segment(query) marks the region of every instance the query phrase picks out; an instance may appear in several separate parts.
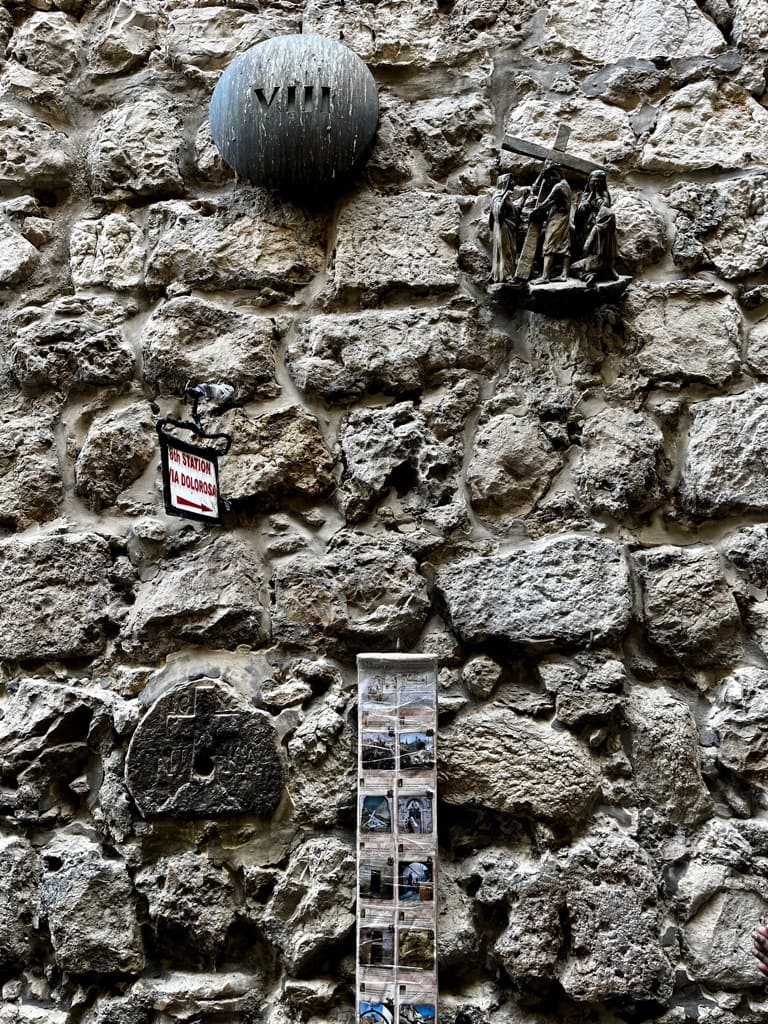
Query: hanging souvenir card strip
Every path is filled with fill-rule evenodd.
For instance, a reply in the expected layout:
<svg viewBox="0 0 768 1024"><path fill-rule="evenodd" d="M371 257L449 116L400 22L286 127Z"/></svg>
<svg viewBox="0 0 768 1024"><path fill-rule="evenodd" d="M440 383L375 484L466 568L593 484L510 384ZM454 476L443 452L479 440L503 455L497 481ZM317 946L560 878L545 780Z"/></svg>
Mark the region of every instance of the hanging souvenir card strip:
<svg viewBox="0 0 768 1024"><path fill-rule="evenodd" d="M435 1024L437 1018L436 905L437 831L436 811L437 666L434 657L402 654L366 654L358 656L359 695L357 1011L359 1024Z"/></svg>

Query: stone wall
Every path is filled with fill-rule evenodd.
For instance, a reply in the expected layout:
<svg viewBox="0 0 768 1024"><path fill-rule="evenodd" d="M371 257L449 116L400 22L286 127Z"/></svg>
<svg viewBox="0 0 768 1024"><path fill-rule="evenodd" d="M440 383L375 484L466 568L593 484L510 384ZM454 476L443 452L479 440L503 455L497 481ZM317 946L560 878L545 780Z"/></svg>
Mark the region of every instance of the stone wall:
<svg viewBox="0 0 768 1024"><path fill-rule="evenodd" d="M768 911L768 118L768 9L756 0L298 0L6 0L0 7L2 98L0 105L0 647L3 719L0 723L0 1024L350 1023L353 1019L356 652L417 649L439 657L441 734L441 1024L762 1022L768 1005L749 953L751 927ZM301 30L344 40L371 66L383 109L372 159L345 194L290 203L235 181L210 144L206 110L213 84L233 56L266 37ZM570 152L608 164L624 263L635 279L622 304L569 320L496 307L485 298L489 269L488 200L504 131L551 145L559 122L571 125ZM235 436L220 479L232 507L218 529L164 515L154 420L186 412L181 397L186 380L226 380L237 388L232 408L210 412L206 423ZM256 781L174 793L162 789L184 747L161 723L193 729L190 679L201 710L217 691L221 716L251 737ZM533 163L505 152L500 167L530 176Z"/></svg>

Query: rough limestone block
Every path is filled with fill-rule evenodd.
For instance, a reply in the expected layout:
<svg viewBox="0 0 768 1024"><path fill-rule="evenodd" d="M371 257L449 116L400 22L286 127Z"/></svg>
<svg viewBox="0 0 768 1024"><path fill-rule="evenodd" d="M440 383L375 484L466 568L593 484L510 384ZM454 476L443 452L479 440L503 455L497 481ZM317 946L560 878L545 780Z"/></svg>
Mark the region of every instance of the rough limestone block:
<svg viewBox="0 0 768 1024"><path fill-rule="evenodd" d="M702 666L733 663L740 657L742 649L741 620L737 604L725 578L719 556L714 549L697 546L688 548L668 545L636 553L634 559L641 582L643 614L648 638L669 657L690 664Z"/></svg>
<svg viewBox="0 0 768 1024"><path fill-rule="evenodd" d="M34 941L40 914L39 880L40 868L37 854L28 841L20 836L3 836L0 840L0 871L8 883L0 892L0 958L5 966L25 967L33 957Z"/></svg>
<svg viewBox="0 0 768 1024"><path fill-rule="evenodd" d="M145 255L144 236L141 228L124 214L111 213L100 219L83 219L74 223L70 235L70 267L73 284L78 288L91 288L95 286L104 286L119 291L130 290L139 286L142 281Z"/></svg>
<svg viewBox="0 0 768 1024"><path fill-rule="evenodd" d="M295 341L289 345L286 358L294 381L303 391L319 395L328 403L381 391L390 395L421 389L434 383L443 371L456 367L485 372L500 359L502 347L500 335L490 330L472 313L459 308L442 307L435 309L408 308L393 310L374 310L348 315L312 316L301 324Z"/></svg>
<svg viewBox="0 0 768 1024"><path fill-rule="evenodd" d="M90 427L75 464L76 492L85 498L92 509L96 511L115 504L119 494L139 478L157 453L157 437L154 417L148 403L141 402L108 413L94 420Z"/></svg>
<svg viewBox="0 0 768 1024"><path fill-rule="evenodd" d="M168 929L173 936L183 936L184 947L193 955L201 952L207 959L213 959L226 941L228 928L234 923L236 909L232 880L227 870L204 855L189 851L161 858L147 865L135 877L136 888L147 900L149 916L155 928Z"/></svg>
<svg viewBox="0 0 768 1024"><path fill-rule="evenodd" d="M181 201L157 204L151 208L148 229L150 248L146 272L146 286L160 289L176 283L207 290L259 289L265 298L283 298L308 283L325 265L327 223L325 215L311 212L294 203L284 203L266 190L239 189L233 199L207 204L203 211Z"/></svg>
<svg viewBox="0 0 768 1024"><path fill-rule="evenodd" d="M768 909L768 900L758 892L736 882L707 901L685 926L684 934L694 977L711 989L739 990L755 986L755 961L751 953L751 945L746 937L750 936L757 923L763 920Z"/></svg>
<svg viewBox="0 0 768 1024"><path fill-rule="evenodd" d="M555 0L548 4L546 27L546 50L563 58L605 65L619 62L628 56L651 59L670 58L676 59L705 57L721 52L726 46L723 36L692 0L606 0L599 4L585 6L580 0Z"/></svg>
<svg viewBox="0 0 768 1024"><path fill-rule="evenodd" d="M61 835L43 847L43 904L48 920L55 960L60 969L77 974L140 973L144 967L144 952L131 883L122 859L104 856L99 845L82 835Z"/></svg>
<svg viewBox="0 0 768 1024"><path fill-rule="evenodd" d="M68 152L66 137L43 122L9 105L2 105L0 109L0 184L10 184L32 188L50 187L63 188L68 182L72 172L72 162Z"/></svg>
<svg viewBox="0 0 768 1024"><path fill-rule="evenodd" d="M472 455L467 471L467 482L473 509L482 519L492 522L500 517L512 518L524 515L531 511L541 497L545 494L562 463L535 417L508 413L490 418L479 426L471 447Z"/></svg>
<svg viewBox="0 0 768 1024"><path fill-rule="evenodd" d="M636 274L641 268L655 264L663 258L667 247L667 230L664 220L647 199L638 193L615 187L611 182L610 191L616 219L617 247L621 265Z"/></svg>
<svg viewBox="0 0 768 1024"><path fill-rule="evenodd" d="M761 174L715 184L684 183L666 193L665 197L673 211L676 234L671 253L676 264L687 269L714 265L720 277L735 279L757 273L768 265L768 175Z"/></svg>
<svg viewBox="0 0 768 1024"><path fill-rule="evenodd" d="M569 727L615 723L626 702L624 691L627 684L627 675L621 662L586 652L567 659L557 654L539 663L538 670L546 690L555 694L555 710L558 721Z"/></svg>
<svg viewBox="0 0 768 1024"><path fill-rule="evenodd" d="M185 190L179 164L183 142L182 124L169 98L160 94L149 94L106 113L99 120L91 132L87 160L92 190L98 195L125 194L146 197L179 195Z"/></svg>
<svg viewBox="0 0 768 1024"><path fill-rule="evenodd" d="M596 512L606 512L618 518L648 511L659 503L663 494L659 473L664 441L660 428L648 415L620 407L609 407L587 419L582 429L581 442L582 452L573 470L582 497L589 508Z"/></svg>
<svg viewBox="0 0 768 1024"><path fill-rule="evenodd" d="M715 695L715 702L708 723L716 731L719 741L718 757L725 766L764 789L768 789L768 674L764 668L754 666L743 666L738 668L720 684Z"/></svg>
<svg viewBox="0 0 768 1024"><path fill-rule="evenodd" d="M763 590L768 589L768 527L765 523L744 527L726 536L722 542L721 549L726 558L737 568L739 572L752 586Z"/></svg>
<svg viewBox="0 0 768 1024"><path fill-rule="evenodd" d="M105 644L105 627L112 595L106 578L111 562L108 543L92 532L64 536L56 535L0 541L0 592L5 596L0 605L0 657L18 660L54 658L80 658L98 654Z"/></svg>
<svg viewBox="0 0 768 1024"><path fill-rule="evenodd" d="M768 509L768 468L765 457L768 445L768 385L759 385L740 394L720 397L693 404L690 409L691 422L687 454L679 485L680 500L684 509L693 514L710 517L744 511L763 512Z"/></svg>
<svg viewBox="0 0 768 1024"><path fill-rule="evenodd" d="M258 558L248 547L231 537L222 536L201 547L163 564L153 579L141 585L121 637L122 648L133 660L152 661L185 644L233 649L239 644L256 645L265 636L265 615L262 603L263 570Z"/></svg>
<svg viewBox="0 0 768 1024"><path fill-rule="evenodd" d="M373 537L343 529L333 536L322 559L300 556L278 567L274 576L273 636L276 641L311 646L344 642L354 650L377 649L379 644L409 643L417 636L425 621L430 605L424 578L419 574L415 559L407 553L399 536L389 533Z"/></svg>
<svg viewBox="0 0 768 1024"><path fill-rule="evenodd" d="M39 262L39 253L36 247L27 240L22 234L15 230L5 218L0 215L0 287L6 288L17 285L28 279L35 270Z"/></svg>
<svg viewBox="0 0 768 1024"><path fill-rule="evenodd" d="M10 363L13 376L26 393L52 389L65 393L73 389L120 385L131 379L134 373L134 356L125 344L122 333L116 328L104 328L88 319L69 319L39 316L42 310L34 308L22 320L9 322L10 346Z"/></svg>
<svg viewBox="0 0 768 1024"><path fill-rule="evenodd" d="M165 41L165 56L171 66L186 71L218 72L228 66L236 55L273 36L300 33L302 29L299 17L268 9L248 11L224 6L182 5L169 12Z"/></svg>
<svg viewBox="0 0 768 1024"><path fill-rule="evenodd" d="M66 78L70 77L77 66L80 43L80 33L77 21L62 11L44 12L33 13L14 33L9 50L9 56L29 70L43 76L51 75Z"/></svg>
<svg viewBox="0 0 768 1024"><path fill-rule="evenodd" d="M293 499L318 500L335 486L332 474L333 462L315 418L298 406L290 407L254 417L241 410L235 410L217 421L217 428L231 434L233 443L229 453L220 465L220 491L226 499L238 502L254 502L260 510L277 507Z"/></svg>
<svg viewBox="0 0 768 1024"><path fill-rule="evenodd" d="M56 517L63 497L62 483L55 439L55 415L43 407L28 415L21 415L9 410L0 415L0 525L15 530L23 530L34 524L48 521Z"/></svg>
<svg viewBox="0 0 768 1024"><path fill-rule="evenodd" d="M436 583L444 597L454 627L461 638L468 643L477 643L494 637L538 648L562 644L583 645L600 642L621 634L628 623L631 605L627 566L619 547L612 542L592 537L561 535L543 540L526 548L489 557L469 558L439 568Z"/></svg>
<svg viewBox="0 0 768 1024"><path fill-rule="evenodd" d="M459 222L459 209L456 198L412 190L393 196L381 196L370 193L361 193L343 206L338 217L334 277L337 290L356 289L385 292L394 288L404 288L422 293L452 290L457 285L458 263L457 245Z"/></svg>
<svg viewBox="0 0 768 1024"><path fill-rule="evenodd" d="M719 85L710 79L683 86L660 104L656 123L643 147L640 162L641 169L648 172L680 173L717 168L740 170L768 163L768 112L743 90L729 83Z"/></svg>
<svg viewBox="0 0 768 1024"><path fill-rule="evenodd" d="M768 48L768 11L762 3L756 3L751 0L729 0L733 18L732 32L734 41L741 46L753 50L763 50Z"/></svg>
<svg viewBox="0 0 768 1024"><path fill-rule="evenodd" d="M132 70L142 64L157 47L162 14L162 7L158 0L119 0L114 4L100 4L87 26L87 66L92 75L112 75Z"/></svg>
<svg viewBox="0 0 768 1024"><path fill-rule="evenodd" d="M550 726L515 713L501 702L492 702L455 721L440 737L440 797L450 804L473 804L510 814L530 814L549 821L572 825L586 818L599 789L599 770L585 747L568 733L553 731Z"/></svg>
<svg viewBox="0 0 768 1024"><path fill-rule="evenodd" d="M253 316L190 296L183 296L161 304L146 323L141 336L144 361L144 379L161 391L181 394L187 382L221 380L235 386L235 401L274 397L280 392L275 376L276 328L273 319Z"/></svg>
<svg viewBox="0 0 768 1024"><path fill-rule="evenodd" d="M696 722L688 705L661 688L634 686L628 700L625 714L632 736L630 757L634 770L634 777L644 804L670 816L672 820L687 825L695 825L712 814L712 802L702 777Z"/></svg>
<svg viewBox="0 0 768 1024"><path fill-rule="evenodd" d="M354 850L347 844L333 837L318 837L304 842L294 853L267 906L263 920L263 926L267 934L280 950L287 969L292 974L302 974L307 966L319 956L326 955L327 948L343 941L353 930L355 921L356 861Z"/></svg>
<svg viewBox="0 0 768 1024"><path fill-rule="evenodd" d="M634 351L634 361L641 375L658 382L700 381L717 386L724 384L735 374L740 364L739 350L742 316L736 300L724 290L712 283L691 281L633 284L625 296L625 331Z"/></svg>

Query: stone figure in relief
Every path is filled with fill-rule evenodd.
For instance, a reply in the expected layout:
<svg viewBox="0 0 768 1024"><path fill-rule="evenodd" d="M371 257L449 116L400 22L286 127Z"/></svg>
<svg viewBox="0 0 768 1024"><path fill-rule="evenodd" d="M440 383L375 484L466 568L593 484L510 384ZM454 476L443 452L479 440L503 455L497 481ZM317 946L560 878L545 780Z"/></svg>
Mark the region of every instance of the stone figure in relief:
<svg viewBox="0 0 768 1024"><path fill-rule="evenodd" d="M615 265L617 256L616 235L616 221L604 171L596 170L591 173L574 213L574 232L579 258L573 267L574 271L589 284L597 280L616 279Z"/></svg>
<svg viewBox="0 0 768 1024"><path fill-rule="evenodd" d="M517 232L520 220L520 212L513 200L511 174L499 175L496 188L492 196L488 223L492 233L492 262L491 281L500 282L513 277L517 258Z"/></svg>
<svg viewBox="0 0 768 1024"><path fill-rule="evenodd" d="M545 166L543 188L547 193L543 199L531 212L532 219L539 219L543 221L544 234L542 252L543 262L542 276L532 283L543 283L553 280L552 276L555 260L559 258L561 265L561 272L557 280L566 281L569 275L571 255L571 226L570 221L572 197L572 191L559 165L552 163Z"/></svg>

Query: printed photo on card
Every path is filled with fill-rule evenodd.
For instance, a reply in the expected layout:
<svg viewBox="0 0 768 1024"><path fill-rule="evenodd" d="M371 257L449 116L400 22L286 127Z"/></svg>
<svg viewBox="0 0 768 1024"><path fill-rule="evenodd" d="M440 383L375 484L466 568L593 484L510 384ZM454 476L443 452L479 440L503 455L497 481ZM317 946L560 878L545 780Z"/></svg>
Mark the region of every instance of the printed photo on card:
<svg viewBox="0 0 768 1024"><path fill-rule="evenodd" d="M432 797L428 794L410 794L398 796L398 829L400 833L417 834L429 834L433 832Z"/></svg>
<svg viewBox="0 0 768 1024"><path fill-rule="evenodd" d="M424 971L433 971L435 961L435 932L431 929L401 928L399 932L399 955L398 962L400 967Z"/></svg>
<svg viewBox="0 0 768 1024"><path fill-rule="evenodd" d="M394 928L390 927L364 927L360 929L359 946L359 962L363 966L382 968L391 968L394 964Z"/></svg>
<svg viewBox="0 0 768 1024"><path fill-rule="evenodd" d="M360 895L362 899L386 902L392 900L394 896L394 882L395 876L394 857L368 855L360 858L359 875Z"/></svg>
<svg viewBox="0 0 768 1024"><path fill-rule="evenodd" d="M400 770L405 771L412 769L431 769L434 765L434 732L430 729L418 731L400 731L399 736L399 758Z"/></svg>
<svg viewBox="0 0 768 1024"><path fill-rule="evenodd" d="M417 672L402 672L398 677L399 684L398 691L398 705L401 712L405 709L434 709L436 705L436 685L435 680L431 673Z"/></svg>
<svg viewBox="0 0 768 1024"><path fill-rule="evenodd" d="M394 1011L393 1004L386 1002L372 1002L361 1001L359 1005L359 1024L393 1024L394 1016ZM434 1022L434 1015L432 1019Z"/></svg>
<svg viewBox="0 0 768 1024"><path fill-rule="evenodd" d="M401 860L399 864L399 898L401 902L428 902L433 900L433 870L431 857L423 860Z"/></svg>
<svg viewBox="0 0 768 1024"><path fill-rule="evenodd" d="M435 1024L435 1017L436 1013L434 1003L425 1002L423 1003L414 1003L401 1003L398 1016L398 1024Z"/></svg>
<svg viewBox="0 0 768 1024"><path fill-rule="evenodd" d="M367 730L361 733L361 763L363 771L395 771L395 752L396 738L393 730L389 731L379 730L375 731Z"/></svg>
<svg viewBox="0 0 768 1024"><path fill-rule="evenodd" d="M385 834L392 832L392 799L385 795L369 795L360 798L360 828L361 832Z"/></svg>

